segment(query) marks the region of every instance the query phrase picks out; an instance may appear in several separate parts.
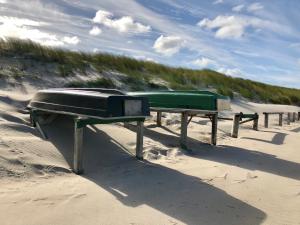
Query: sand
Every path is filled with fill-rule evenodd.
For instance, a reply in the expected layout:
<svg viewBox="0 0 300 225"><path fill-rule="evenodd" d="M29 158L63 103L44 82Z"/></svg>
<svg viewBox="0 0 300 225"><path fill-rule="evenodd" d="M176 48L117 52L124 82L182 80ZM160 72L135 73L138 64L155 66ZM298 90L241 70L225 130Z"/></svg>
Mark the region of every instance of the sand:
<svg viewBox="0 0 300 225"><path fill-rule="evenodd" d="M84 138L84 154L85 174L81 176L73 174L70 169L73 151L72 132L72 121L64 117L59 117L53 124L42 126L50 139L44 141L38 132L29 126L28 117L22 110L34 90L28 92L12 90L0 92L0 225L42 225L143 224L147 225L186 224L218 225L223 224L256 225L260 224L279 225L300 224L300 121L278 128L276 115L271 117L270 128L266 129L261 126L264 120L260 119L259 131L250 130L252 124L243 124L238 139L230 138L231 121L219 121L218 147L207 144L209 140L210 122L206 119L195 117L189 126L188 152L178 148L179 122L177 115L164 114L162 127L156 127L152 120L146 122L144 145L147 152L145 161L141 162L134 158L135 138L135 131L124 128L121 124L89 126L86 130ZM300 111L297 107L253 103L240 100L233 103L233 111L224 113L229 116L232 112Z"/></svg>

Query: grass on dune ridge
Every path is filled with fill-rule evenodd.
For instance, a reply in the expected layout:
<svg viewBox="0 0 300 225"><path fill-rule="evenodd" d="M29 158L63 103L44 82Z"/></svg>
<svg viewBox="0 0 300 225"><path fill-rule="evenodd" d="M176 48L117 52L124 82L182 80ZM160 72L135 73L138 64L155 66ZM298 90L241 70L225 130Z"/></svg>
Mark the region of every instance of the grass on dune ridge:
<svg viewBox="0 0 300 225"><path fill-rule="evenodd" d="M137 60L133 58L103 53L97 53L93 54L46 47L36 43L15 39L9 39L5 41L0 39L0 57L14 57L33 60L33 61L57 64L58 69L63 76L72 76L75 70L84 74L89 68L93 67L100 73L107 71L115 71L129 75L124 79L124 83L128 83L132 90L152 89L163 88L151 83L151 80L158 78L167 82L169 87L175 90L194 89L215 88L218 93L232 97L237 93L246 98L253 101L258 101L267 103L300 105L300 89L288 88L270 85L241 78L234 78L209 69L197 70L171 67L153 62ZM75 84L76 86L101 87L113 87L113 84L108 78L92 82L90 81L85 84Z"/></svg>

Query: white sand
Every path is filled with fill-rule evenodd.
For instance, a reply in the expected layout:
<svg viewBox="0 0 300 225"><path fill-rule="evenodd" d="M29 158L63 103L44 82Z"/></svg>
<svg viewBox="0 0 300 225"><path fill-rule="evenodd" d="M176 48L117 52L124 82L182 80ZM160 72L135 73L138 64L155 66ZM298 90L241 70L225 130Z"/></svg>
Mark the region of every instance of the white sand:
<svg viewBox="0 0 300 225"><path fill-rule="evenodd" d="M135 133L118 125L101 125L87 128L84 139L85 159L85 175L78 176L70 172L70 166L72 162L72 121L60 117L52 124L43 127L49 137L47 141L41 139L39 133L28 125L28 116L19 112L30 96L22 93L1 91L0 99L0 225L66 225L117 224L151 224L155 225L178 224L224 224L255 225L262 224L277 225L300 224L300 122L280 127L276 126L277 118L272 116L272 122L269 129L263 129L261 117L259 131L250 130L252 124L243 125L238 139L230 138L231 121L219 122L219 131L218 146L214 147L204 143L209 140L210 123L206 119L194 118L189 127L189 147L193 152L183 152L178 149L179 123L158 128L150 121L146 123L145 137L144 141L148 159L143 162L137 161L133 156L135 144ZM295 107L257 104L240 101L234 103L233 108L235 112L291 111L300 110ZM166 115L162 123L175 121L176 116Z"/></svg>

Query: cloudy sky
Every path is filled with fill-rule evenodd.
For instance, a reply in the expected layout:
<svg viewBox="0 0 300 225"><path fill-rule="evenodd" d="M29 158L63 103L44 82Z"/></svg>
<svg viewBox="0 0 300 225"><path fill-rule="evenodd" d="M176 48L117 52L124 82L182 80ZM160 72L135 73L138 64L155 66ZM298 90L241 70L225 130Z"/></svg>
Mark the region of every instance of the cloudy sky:
<svg viewBox="0 0 300 225"><path fill-rule="evenodd" d="M102 51L130 56L138 59L149 60L174 66L179 66L197 69L210 68L235 77L241 77L277 85L300 88L300 0L262 0L258 1L242 0L96 0L0 0L0 38L10 37L18 37L24 39L30 39L45 45L92 52Z"/></svg>

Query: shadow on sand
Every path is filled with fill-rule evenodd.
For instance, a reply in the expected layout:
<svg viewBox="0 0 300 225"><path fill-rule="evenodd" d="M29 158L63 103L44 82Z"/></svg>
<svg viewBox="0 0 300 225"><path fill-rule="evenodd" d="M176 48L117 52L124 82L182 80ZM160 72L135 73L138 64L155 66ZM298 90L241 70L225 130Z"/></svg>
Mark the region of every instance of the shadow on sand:
<svg viewBox="0 0 300 225"><path fill-rule="evenodd" d="M296 128L290 131L295 132L297 133L300 132L300 127L299 127L297 128Z"/></svg>
<svg viewBox="0 0 300 225"><path fill-rule="evenodd" d="M0 118L10 122L15 123L26 125L29 125L29 121L27 121L16 116L9 114L6 112L4 112L0 111Z"/></svg>
<svg viewBox="0 0 300 225"><path fill-rule="evenodd" d="M158 126L155 124L150 124L152 125L148 125L144 127L149 129L156 128L160 128L168 132L173 134L174 135L179 137L180 135L180 133L174 132L174 131L170 129L165 126L161 125L163 126Z"/></svg>
<svg viewBox="0 0 300 225"><path fill-rule="evenodd" d="M251 170L257 170L293 179L300 180L300 173L299 175L300 164L282 159L278 158L274 155L263 153L258 151L245 149L231 146L222 145L215 148L197 151L194 156L200 158L227 164L232 165Z"/></svg>
<svg viewBox="0 0 300 225"><path fill-rule="evenodd" d="M251 170L258 170L270 173L277 175L295 179L300 181L300 164L290 161L278 158L274 155L269 154L253 150L247 149L231 146L222 145L214 146L201 142L192 138L188 138L189 150L193 152L190 156L222 163L232 165ZM162 143L167 146L172 146L172 143L178 143L178 137L166 134L159 133L155 131L149 129L145 129L145 136L146 136L156 141L160 141ZM274 132L272 133L276 133L273 138L274 144L282 144L286 135L287 134ZM260 139L257 140L261 141Z"/></svg>
<svg viewBox="0 0 300 225"><path fill-rule="evenodd" d="M232 224L255 225L261 224L266 217L264 212L244 202L229 195L225 192L215 187L204 182L199 178L187 175L169 168L147 162L141 162L135 159L132 155L125 151L125 148L103 131L94 127L85 129L84 144L85 153L84 151L85 178L90 180L115 196L123 204L130 207L137 207L142 205L146 205L159 211L164 214L177 219L187 224ZM50 125L44 127L51 141L63 155L70 164L72 163L73 145L73 126L71 121L68 122L64 119L58 119L56 122ZM213 155L216 155L217 151L213 150ZM120 134L124 128L120 127ZM166 136L160 136L163 140ZM103 202L98 204L106 204Z"/></svg>
<svg viewBox="0 0 300 225"><path fill-rule="evenodd" d="M282 145L283 144L285 139L288 134L280 132L272 132L270 133L274 133L274 135L271 140L266 140L257 138L245 137L240 138L243 139L247 139L251 140L264 142L266 143L278 145ZM266 132L268 131L264 131L262 132Z"/></svg>

